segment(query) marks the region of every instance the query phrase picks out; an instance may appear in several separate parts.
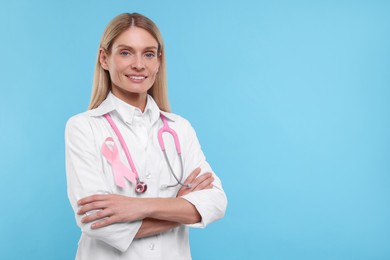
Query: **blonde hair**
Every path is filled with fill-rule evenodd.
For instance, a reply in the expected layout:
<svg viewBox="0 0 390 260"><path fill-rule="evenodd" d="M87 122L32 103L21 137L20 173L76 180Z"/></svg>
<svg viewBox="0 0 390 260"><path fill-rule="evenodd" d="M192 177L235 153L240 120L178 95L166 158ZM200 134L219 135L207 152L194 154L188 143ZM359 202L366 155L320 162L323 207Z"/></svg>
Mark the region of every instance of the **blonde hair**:
<svg viewBox="0 0 390 260"><path fill-rule="evenodd" d="M160 66L153 86L149 89L148 94L152 96L161 110L169 112L170 108L168 99L167 88L166 70L165 51L162 36L158 28L153 21L143 15L136 13L126 13L119 15L110 21L105 30L102 36L99 47L95 69L93 83L91 99L88 109L93 109L99 106L106 98L111 89L111 79L109 73L101 67L99 56L100 56L100 47L109 54L111 53L111 49L114 42L119 35L131 27L137 27L146 30L154 37L158 44L158 52L160 55Z"/></svg>

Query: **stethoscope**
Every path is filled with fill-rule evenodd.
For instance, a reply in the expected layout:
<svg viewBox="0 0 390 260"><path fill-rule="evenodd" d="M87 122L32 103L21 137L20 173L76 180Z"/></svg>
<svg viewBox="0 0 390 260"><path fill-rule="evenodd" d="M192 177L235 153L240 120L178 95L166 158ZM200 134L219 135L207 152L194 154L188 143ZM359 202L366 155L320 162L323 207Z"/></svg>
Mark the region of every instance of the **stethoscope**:
<svg viewBox="0 0 390 260"><path fill-rule="evenodd" d="M177 133L170 127L169 127L167 118L162 114L160 114L160 118L161 118L163 122L163 126L159 130L157 135L158 141L170 171L172 175L175 179L177 183L169 185L166 184L161 186L162 189L165 189L177 186L179 184L185 187L190 188L190 184L183 184L182 181L184 168L183 165L183 161L179 139ZM117 171L115 179L117 185L123 188L124 186L124 177L130 181L135 183L135 191L138 193L144 193L147 189L147 184L140 180L139 176L132 158L125 141L115 123L109 114L105 114L104 116L107 120L118 138L122 148L124 151L132 172L123 172L127 170L120 164L119 155L114 142L113 150L109 149L106 145L107 141L113 142L113 139L111 137L107 138L102 148L102 152L105 158L111 163L113 167L113 171ZM167 133L171 134L174 140L175 147L180 160L181 171L180 172L180 180L176 175L168 158L163 137L163 133ZM122 173L118 173L120 170Z"/></svg>

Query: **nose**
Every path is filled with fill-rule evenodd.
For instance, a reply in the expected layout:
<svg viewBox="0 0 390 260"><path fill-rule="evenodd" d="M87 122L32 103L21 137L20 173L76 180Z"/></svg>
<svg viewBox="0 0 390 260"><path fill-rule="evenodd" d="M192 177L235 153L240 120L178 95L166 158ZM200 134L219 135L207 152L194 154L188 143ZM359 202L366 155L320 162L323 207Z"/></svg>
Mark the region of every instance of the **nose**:
<svg viewBox="0 0 390 260"><path fill-rule="evenodd" d="M143 61L142 56L136 55L135 55L134 59L131 65L132 68L136 70L141 70L145 68L144 62Z"/></svg>

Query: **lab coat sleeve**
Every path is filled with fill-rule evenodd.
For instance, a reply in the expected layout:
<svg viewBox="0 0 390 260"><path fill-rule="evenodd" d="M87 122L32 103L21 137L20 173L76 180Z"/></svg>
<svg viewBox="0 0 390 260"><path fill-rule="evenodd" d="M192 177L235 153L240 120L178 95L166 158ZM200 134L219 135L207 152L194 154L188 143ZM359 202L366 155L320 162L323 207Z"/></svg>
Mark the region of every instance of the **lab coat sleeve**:
<svg viewBox="0 0 390 260"><path fill-rule="evenodd" d="M89 121L88 115L82 114L74 117L68 120L65 131L66 163L67 185L68 196L75 214L77 224L85 235L95 239L100 240L117 249L123 252L127 249L132 242L142 223L141 221L129 223L119 223L97 229L90 229L91 223L84 224L80 221L83 216L77 214L78 208L77 201L84 197L95 194L108 194L112 192L104 180L104 175L100 152L95 142L94 133Z"/></svg>
<svg viewBox="0 0 390 260"><path fill-rule="evenodd" d="M186 225L190 227L203 228L209 224L223 217L225 213L227 205L227 199L220 180L212 170L203 153L195 132L191 125L186 121L187 125L186 138L186 147L184 147L184 158L185 172L187 177L196 167L201 167L201 174L208 172L212 172L214 179L213 188L192 192L182 197L194 205L201 216L201 222L190 225Z"/></svg>

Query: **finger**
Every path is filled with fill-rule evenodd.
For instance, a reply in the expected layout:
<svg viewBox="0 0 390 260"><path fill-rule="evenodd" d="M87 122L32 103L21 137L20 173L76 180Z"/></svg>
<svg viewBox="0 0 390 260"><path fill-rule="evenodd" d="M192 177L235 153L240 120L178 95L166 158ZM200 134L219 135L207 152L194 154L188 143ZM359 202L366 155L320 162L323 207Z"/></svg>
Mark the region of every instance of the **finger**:
<svg viewBox="0 0 390 260"><path fill-rule="evenodd" d="M194 189L193 191L196 191L206 189L211 186L211 188L213 187L212 183L214 182L214 177L212 176L208 178L199 183Z"/></svg>
<svg viewBox="0 0 390 260"><path fill-rule="evenodd" d="M211 184L207 186L202 189L203 190L208 189L212 189L214 186L215 185Z"/></svg>
<svg viewBox="0 0 390 260"><path fill-rule="evenodd" d="M93 210L98 210L105 209L107 207L105 202L99 201L95 202L94 202L87 204L85 204L81 207L79 209L77 213L77 214L81 215Z"/></svg>
<svg viewBox="0 0 390 260"><path fill-rule="evenodd" d="M200 173L201 172L201 168L199 167L194 170L193 171L186 179L184 182L184 184L189 184L193 182Z"/></svg>
<svg viewBox="0 0 390 260"><path fill-rule="evenodd" d="M87 223L98 220L105 218L106 218L112 215L110 211L108 210L100 210L98 211L97 211L92 214L87 215L81 219L81 223Z"/></svg>
<svg viewBox="0 0 390 260"><path fill-rule="evenodd" d="M190 191L188 187L185 185L183 186L179 189L179 190L176 195L176 197L180 197L185 195Z"/></svg>
<svg viewBox="0 0 390 260"><path fill-rule="evenodd" d="M110 195L108 194L97 194L93 195L83 198L78 201L78 205L80 206L96 201L106 200Z"/></svg>
<svg viewBox="0 0 390 260"><path fill-rule="evenodd" d="M208 185L210 186L205 187L205 189L211 189L215 186L212 184Z"/></svg>
<svg viewBox="0 0 390 260"><path fill-rule="evenodd" d="M202 175L197 177L191 184L191 189L194 191L198 185L204 181L205 181L210 178L212 178L212 174L208 172L209 173L202 174Z"/></svg>
<svg viewBox="0 0 390 260"><path fill-rule="evenodd" d="M91 227L93 229L101 228L112 224L117 222L115 220L115 219L112 215L111 217L108 217L101 220L97 222L92 224Z"/></svg>
<svg viewBox="0 0 390 260"><path fill-rule="evenodd" d="M200 173L202 168L198 167L189 175L183 183L183 184L177 193L177 197L183 196L187 194L192 191L192 184L191 184L196 178Z"/></svg>
<svg viewBox="0 0 390 260"><path fill-rule="evenodd" d="M179 197L183 196L191 192L201 190L214 188L213 187L214 178L211 173L206 173L204 177L202 177L203 175L197 178L196 182L193 183L190 187L184 186L181 187L178 192L176 196Z"/></svg>

